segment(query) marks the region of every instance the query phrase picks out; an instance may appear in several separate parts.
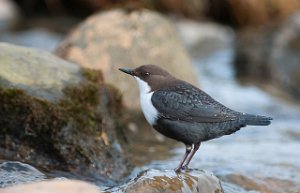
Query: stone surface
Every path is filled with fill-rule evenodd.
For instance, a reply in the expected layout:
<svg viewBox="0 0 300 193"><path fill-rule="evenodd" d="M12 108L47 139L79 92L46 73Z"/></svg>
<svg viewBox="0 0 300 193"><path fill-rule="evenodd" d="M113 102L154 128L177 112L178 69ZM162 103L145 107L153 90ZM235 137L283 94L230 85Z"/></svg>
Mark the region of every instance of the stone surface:
<svg viewBox="0 0 300 193"><path fill-rule="evenodd" d="M178 174L171 170L165 170L165 171L154 169L144 171L140 172L137 177L122 187L121 188L124 193L141 193L139 192L148 193L158 193L162 192L169 193L207 193L211 192L218 193L222 193L223 191L222 187L218 178L211 173L204 171L192 170L194 171L186 172L178 173ZM111 191L114 192L114 190Z"/></svg>
<svg viewBox="0 0 300 193"><path fill-rule="evenodd" d="M229 27L223 26L222 25L210 22L198 22L190 20L182 19L176 22L176 26L180 37L187 48L191 56L195 59L206 57L210 54L212 54L219 50L223 49L227 49L232 46L234 38L234 34L233 30Z"/></svg>
<svg viewBox="0 0 300 193"><path fill-rule="evenodd" d="M52 54L46 52L35 50L25 47L20 47L14 46L4 43L0 43L0 49L3 50L0 54L1 65L0 78L2 87L22 89L26 90L31 96L43 98L53 102L63 98L63 89L69 84L78 84L82 79L81 72L81 68L69 62L65 61L53 56Z"/></svg>
<svg viewBox="0 0 300 193"><path fill-rule="evenodd" d="M117 180L123 177L132 169L126 157L126 148L125 137L123 133L124 126L122 108L121 94L113 87L105 84L101 72L93 70L86 70L72 63L64 61L55 56L43 51L0 43L0 66L0 158L7 160L17 160L28 163L34 166L47 171L63 171L72 177L96 181L106 182L110 180Z"/></svg>
<svg viewBox="0 0 300 193"><path fill-rule="evenodd" d="M300 61L300 15L300 11L289 18L279 29L274 35L272 50L271 54L270 54L268 63L273 66L274 70L272 75L275 83L286 89L292 96L300 100Z"/></svg>
<svg viewBox="0 0 300 193"><path fill-rule="evenodd" d="M280 90L284 91L280 95L287 97L286 95L299 102L300 94L300 67L299 63L300 59L300 48L298 43L300 39L300 13L294 15L281 26L274 28L265 28L257 30L246 31L238 35L238 41L236 49L237 52L234 64L236 68L238 78L254 82L259 84L266 83L272 85L273 89L268 90L277 94Z"/></svg>
<svg viewBox="0 0 300 193"><path fill-rule="evenodd" d="M187 54L179 39L172 23L161 15L150 11L144 10L128 13L121 10L112 10L94 15L90 17L71 32L65 40L61 44L56 51L57 55L85 67L95 69L102 69L106 82L115 86L123 93L125 105L131 108L136 108L139 106L138 93L134 80L118 71L118 67L136 67L145 64L153 63L161 66L180 78L182 78L192 83L197 84L197 80L195 71Z"/></svg>
<svg viewBox="0 0 300 193"><path fill-rule="evenodd" d="M73 180L52 180L48 181L40 182L30 184L20 185L2 189L0 189L0 193L63 193L61 192L68 193L101 193L101 191L94 185L90 184L86 182Z"/></svg>
<svg viewBox="0 0 300 193"><path fill-rule="evenodd" d="M239 174L229 174L220 178L222 179L220 180L227 182L232 183L241 187L245 190L253 191L257 191L263 193L273 193L292 192L297 192L299 189L299 187L291 181L287 180L274 178L270 177L266 178L256 178Z"/></svg>
<svg viewBox="0 0 300 193"><path fill-rule="evenodd" d="M24 163L12 161L8 161L0 163L0 188L2 188L19 184L27 183L37 181L41 181L45 179L47 179L46 178L45 174L44 174L35 168L30 165Z"/></svg>

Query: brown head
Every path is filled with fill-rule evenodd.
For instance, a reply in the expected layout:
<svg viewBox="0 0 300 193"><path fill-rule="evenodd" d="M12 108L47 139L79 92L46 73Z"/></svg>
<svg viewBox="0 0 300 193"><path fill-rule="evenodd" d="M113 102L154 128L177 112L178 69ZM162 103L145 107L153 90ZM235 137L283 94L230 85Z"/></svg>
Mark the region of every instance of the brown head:
<svg viewBox="0 0 300 193"><path fill-rule="evenodd" d="M157 90L164 87L174 83L173 82L177 79L176 78L166 71L158 66L150 64L148 65L143 65L134 69L120 68L119 70L125 73L129 74L133 76L137 79L137 78L147 83L151 89L151 91Z"/></svg>

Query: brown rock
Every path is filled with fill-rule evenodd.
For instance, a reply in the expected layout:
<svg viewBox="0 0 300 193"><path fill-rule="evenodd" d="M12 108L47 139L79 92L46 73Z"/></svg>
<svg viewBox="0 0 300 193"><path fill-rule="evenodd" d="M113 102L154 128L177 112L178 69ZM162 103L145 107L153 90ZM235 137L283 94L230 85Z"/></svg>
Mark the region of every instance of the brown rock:
<svg viewBox="0 0 300 193"><path fill-rule="evenodd" d="M299 186L290 181L282 179L270 178L272 177L266 178L254 178L249 176L245 176L240 174L230 174L222 178L222 180L232 183L244 188L245 190L249 190L258 191L262 193L272 193L291 192L295 192L299 187Z"/></svg>
<svg viewBox="0 0 300 193"><path fill-rule="evenodd" d="M195 170L190 172L184 172L177 174L171 170L160 171L160 170L151 169L151 170L144 171L139 174L137 178L125 185L122 189L125 193L141 193L139 192L148 193L158 193L162 192L167 193L180 193L184 192L203 193L207 193L211 192L218 193L222 193L223 191L222 187L220 183L219 179L212 174L204 171L199 171Z"/></svg>
<svg viewBox="0 0 300 193"><path fill-rule="evenodd" d="M186 51L181 44L177 36L176 31L170 21L158 14L150 11L144 10L129 13L119 10L114 10L97 14L90 17L70 33L68 37L64 40L56 51L57 55L85 67L95 69L102 69L106 82L115 85L124 95L124 101L127 106L131 108L137 108L139 103L137 87L134 81L118 71L118 67L136 67L144 64L155 63L166 69L175 75L188 81L195 84L197 83L196 75Z"/></svg>
<svg viewBox="0 0 300 193"><path fill-rule="evenodd" d="M86 182L74 180L48 180L50 181L46 181L29 184L19 185L2 189L0 189L0 193L39 193L43 192L48 193L96 193L101 193L101 192L96 186Z"/></svg>

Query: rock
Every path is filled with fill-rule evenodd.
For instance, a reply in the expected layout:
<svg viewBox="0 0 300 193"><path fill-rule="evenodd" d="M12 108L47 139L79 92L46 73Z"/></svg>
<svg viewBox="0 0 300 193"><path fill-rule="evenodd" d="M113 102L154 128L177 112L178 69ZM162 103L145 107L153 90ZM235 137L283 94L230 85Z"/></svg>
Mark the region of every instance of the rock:
<svg viewBox="0 0 300 193"><path fill-rule="evenodd" d="M190 20L180 20L176 22L176 26L179 34L190 54L194 58L207 57L207 55L214 53L218 50L223 49L228 49L228 47L231 47L234 39L234 33L232 29L215 23L205 22L197 22Z"/></svg>
<svg viewBox="0 0 300 193"><path fill-rule="evenodd" d="M300 94L300 68L299 64L300 58L300 48L298 43L300 39L300 13L294 15L281 26L276 28L263 28L265 29L247 31L240 34L239 33L236 50L237 52L234 64L237 72L237 77L242 80L251 81L259 84L263 83L267 83L273 86L273 88L268 90L276 94L281 90L284 90L279 95L287 98L291 98L299 102Z"/></svg>
<svg viewBox="0 0 300 193"><path fill-rule="evenodd" d="M32 166L29 165L24 163L12 161L8 161L0 163L0 188L2 188L15 185L20 184L38 181L43 181L41 180L47 179L46 178L45 174L44 174Z"/></svg>
<svg viewBox="0 0 300 193"><path fill-rule="evenodd" d="M237 185L244 188L245 190L252 191L256 191L264 193L271 193L292 192L297 192L298 189L299 191L299 186L296 185L292 182L288 180L272 178L273 177L266 178L256 179L249 176L245 176L240 174L229 174L221 178L222 181L229 182Z"/></svg>
<svg viewBox="0 0 300 193"><path fill-rule="evenodd" d="M252 76L262 81L267 81L271 80L271 71L268 69L272 67L268 63L268 56L271 49L271 44L266 42L271 42L272 32L266 29L261 29L257 30L253 29L254 30L249 30L239 33L237 37L236 46L235 51L236 49L236 55L234 60L234 65L236 69L236 74L238 78L242 79L246 79L252 77Z"/></svg>
<svg viewBox="0 0 300 193"><path fill-rule="evenodd" d="M48 181L40 182L29 184L15 186L3 189L0 189L0 193L39 193L43 192L52 193L62 193L60 192L69 193L101 193L101 191L94 185L90 184L86 182L73 180L50 180Z"/></svg>
<svg viewBox="0 0 300 193"><path fill-rule="evenodd" d="M78 84L84 78L80 75L82 74L80 67L68 62L61 60L49 53L31 49L29 48L15 46L3 43L0 43L0 48L4 51L0 52L1 66L0 76L1 80L1 87L14 88L26 90L31 96L47 100L53 102L60 100L64 96L63 90L67 85L74 84Z"/></svg>
<svg viewBox="0 0 300 193"><path fill-rule="evenodd" d="M300 100L300 67L299 63L300 59L300 12L299 12L288 19L279 29L274 35L273 45L271 53L269 56L269 60L268 63L273 66L274 70L272 72L274 82L287 90L293 97Z"/></svg>
<svg viewBox="0 0 300 193"><path fill-rule="evenodd" d="M5 0L0 0L0 31L5 30L7 30L13 27L18 22L20 15L17 5L13 2L15 1Z"/></svg>
<svg viewBox="0 0 300 193"><path fill-rule="evenodd" d="M102 69L106 82L113 85L119 89L124 96L124 101L125 105L133 109L139 107L138 92L136 84L133 80L116 71L120 67L136 67L145 64L153 63L161 66L177 76L197 85L197 80L195 71L192 66L190 59L178 38L174 27L169 20L158 14L147 10L143 10L129 13L119 10L113 10L94 15L90 17L71 32L65 40L61 44L56 51L57 55L85 67L95 69Z"/></svg>
<svg viewBox="0 0 300 193"><path fill-rule="evenodd" d="M189 192L197 193L201 193L216 192L220 193L224 191L223 190L220 182L217 177L210 173L205 171L200 171L196 170L189 172L183 172L178 174L173 171L169 170L164 171L153 169L149 169L151 170L142 171L135 179L131 181L127 184L122 187L121 188L124 193L141 193L139 192L148 193L157 193L161 192L172 193L191 193Z"/></svg>
<svg viewBox="0 0 300 193"><path fill-rule="evenodd" d="M59 171L64 171L74 178L84 178L89 180L109 182L109 179L117 180L123 178L131 169L127 156L127 151L123 129L126 125L123 121L121 94L114 88L104 83L101 72L93 70L87 70L43 51L0 43L0 138L0 159L23 161L48 172Z"/></svg>

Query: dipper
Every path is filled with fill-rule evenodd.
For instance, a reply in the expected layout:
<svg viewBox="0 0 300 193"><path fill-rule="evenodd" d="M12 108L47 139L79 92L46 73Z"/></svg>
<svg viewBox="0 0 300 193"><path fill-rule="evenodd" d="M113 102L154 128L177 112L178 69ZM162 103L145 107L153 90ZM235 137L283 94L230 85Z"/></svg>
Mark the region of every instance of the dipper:
<svg viewBox="0 0 300 193"><path fill-rule="evenodd" d="M138 84L140 92L140 102L143 113L149 124L156 130L167 137L183 142L186 147L185 155L178 166L175 171L178 172L183 169L187 169L190 162L202 142L223 136L224 135L229 135L248 125L270 125L272 118L264 116L254 115L239 112L229 109L198 88L182 80L176 78L166 71L155 65L144 65L133 69L120 68L119 70L125 73L132 75L136 80Z"/></svg>

